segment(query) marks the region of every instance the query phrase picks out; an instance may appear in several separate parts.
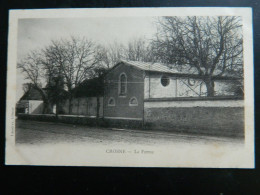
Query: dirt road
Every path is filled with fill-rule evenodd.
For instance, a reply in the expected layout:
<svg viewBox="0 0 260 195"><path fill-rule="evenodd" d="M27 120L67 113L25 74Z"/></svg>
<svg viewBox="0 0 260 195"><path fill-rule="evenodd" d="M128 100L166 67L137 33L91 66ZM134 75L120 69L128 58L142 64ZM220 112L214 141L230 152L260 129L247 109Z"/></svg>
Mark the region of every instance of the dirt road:
<svg viewBox="0 0 260 195"><path fill-rule="evenodd" d="M49 122L29 121L23 120L16 120L16 144L48 144L71 143L81 143L109 145L110 144L123 144L130 145L135 144L148 145L156 145L177 143L198 144L205 144L214 142L229 143L240 143L241 140L229 138L221 138L209 136L193 135L184 134L176 133L168 133L159 131L155 132L144 130L129 130L101 128L84 126L79 126L68 124L57 123Z"/></svg>

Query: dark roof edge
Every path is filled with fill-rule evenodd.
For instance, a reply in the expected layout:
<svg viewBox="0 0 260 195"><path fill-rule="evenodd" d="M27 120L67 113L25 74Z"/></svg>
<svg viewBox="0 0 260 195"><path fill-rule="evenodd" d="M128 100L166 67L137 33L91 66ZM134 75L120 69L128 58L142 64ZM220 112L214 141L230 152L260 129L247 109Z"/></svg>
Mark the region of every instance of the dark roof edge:
<svg viewBox="0 0 260 195"><path fill-rule="evenodd" d="M105 73L104 77L117 67L123 63L124 64L128 66L130 66L136 69L143 71L146 71L133 65L123 60L122 60L119 62L109 70Z"/></svg>

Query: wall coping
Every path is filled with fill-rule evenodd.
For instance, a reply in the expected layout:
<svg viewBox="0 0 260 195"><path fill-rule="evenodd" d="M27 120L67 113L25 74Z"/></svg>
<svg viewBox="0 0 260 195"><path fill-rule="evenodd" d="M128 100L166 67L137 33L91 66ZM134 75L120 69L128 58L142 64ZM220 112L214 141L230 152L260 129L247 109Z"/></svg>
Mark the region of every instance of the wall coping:
<svg viewBox="0 0 260 195"><path fill-rule="evenodd" d="M77 118L96 118L96 116L79 115L70 115L59 114L57 115L58 117L62 117ZM55 114L32 114L22 113L18 113L18 115L23 116L56 116ZM101 116L100 118L102 118Z"/></svg>
<svg viewBox="0 0 260 195"><path fill-rule="evenodd" d="M182 97L166 98L150 98L144 99L144 102L149 102L166 101L209 101L226 100L243 100L245 99L241 96L216 96L214 97Z"/></svg>
<svg viewBox="0 0 260 195"><path fill-rule="evenodd" d="M27 115L34 116L42 116L40 115L44 116L42 115L47 116L55 116L55 114L32 114L22 113L18 113L18 115L25 116L29 116Z"/></svg>

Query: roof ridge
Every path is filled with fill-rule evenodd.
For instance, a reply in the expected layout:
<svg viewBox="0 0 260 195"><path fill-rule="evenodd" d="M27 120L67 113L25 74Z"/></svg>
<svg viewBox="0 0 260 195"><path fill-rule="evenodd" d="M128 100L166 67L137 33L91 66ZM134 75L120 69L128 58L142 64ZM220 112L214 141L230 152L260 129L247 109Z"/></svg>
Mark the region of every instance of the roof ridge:
<svg viewBox="0 0 260 195"><path fill-rule="evenodd" d="M190 75L198 75L198 70L194 67L191 66L187 64L183 65L179 65L161 63L157 62L147 62L137 61L125 60L121 60L121 62L139 69L146 71L158 72L165 73L173 74ZM228 76L228 75L223 76L226 77L233 77L232 75Z"/></svg>

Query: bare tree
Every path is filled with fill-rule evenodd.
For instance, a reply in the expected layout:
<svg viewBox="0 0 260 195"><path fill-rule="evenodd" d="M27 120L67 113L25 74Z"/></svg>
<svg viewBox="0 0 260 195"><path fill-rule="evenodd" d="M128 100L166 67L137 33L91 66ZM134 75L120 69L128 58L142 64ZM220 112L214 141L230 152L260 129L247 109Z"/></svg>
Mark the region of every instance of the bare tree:
<svg viewBox="0 0 260 195"><path fill-rule="evenodd" d="M158 19L158 30L156 37L153 41L153 46L154 54L159 61L176 66L188 65L195 68L205 83L207 90L207 96L214 96L214 80L222 76L226 73L229 73L237 76L241 76L243 72L243 55L242 57L243 48L241 18L232 16L206 17L198 17L194 16L192 17L164 17Z"/></svg>
<svg viewBox="0 0 260 195"><path fill-rule="evenodd" d="M44 75L43 67L42 62L42 57L39 51L33 51L28 54L26 58L19 62L17 68L21 70L22 74L23 72L25 76L25 78L30 82L25 85L24 86L24 90L29 90L29 86L30 88L32 87L36 89L41 95L44 105L43 113L50 113L51 107L50 109L50 104L49 100L48 95L43 89L42 87L45 82Z"/></svg>
<svg viewBox="0 0 260 195"><path fill-rule="evenodd" d="M52 41L51 45L45 48L43 51L45 57L42 62L45 68L49 74L56 75L57 78L64 80L65 89L68 91L69 99L69 113L71 113L72 106L71 105L72 99L76 89L84 80L90 77L92 72L97 65L100 60L97 56L95 44L91 41L85 38L86 37L80 38L72 37L68 40L64 40L62 39L58 41Z"/></svg>
<svg viewBox="0 0 260 195"><path fill-rule="evenodd" d="M24 83L22 86L23 92L26 93L29 91L30 91L31 87L32 87L32 83Z"/></svg>
<svg viewBox="0 0 260 195"><path fill-rule="evenodd" d="M64 91L66 90L69 98L69 113L71 113L71 102L76 89L84 80L90 78L93 74L93 73L100 60L97 54L97 48L93 42L85 38L80 38L72 37L67 40L62 39L60 40L52 41L50 45L43 49L29 53L27 57L18 64L18 68L25 74L25 78L28 79L41 94L45 105L44 113L51 113L51 103L59 102L58 100L63 98L64 100L65 95ZM46 84L46 91L41 87Z"/></svg>
<svg viewBox="0 0 260 195"><path fill-rule="evenodd" d="M99 45L97 48L97 57L99 60L99 64L101 68L107 68L107 69L111 68L116 64L122 59L124 58L123 55L124 47L123 45L116 42L114 42L114 43L107 46L105 46Z"/></svg>
<svg viewBox="0 0 260 195"><path fill-rule="evenodd" d="M143 37L138 37L140 38L135 38L129 41L127 45L128 46L124 48L124 55L123 55L126 60L137 61L147 62L151 62L154 61L151 47L149 40L148 40Z"/></svg>
<svg viewBox="0 0 260 195"><path fill-rule="evenodd" d="M138 61L147 62L152 62L154 59L151 46L150 41L146 39L143 37L137 37L139 38L134 38L130 40L127 44L128 45L119 44L118 42L114 42L114 43L107 46L105 46L99 45L97 51L97 57L99 58L100 68L105 68L109 69L122 60Z"/></svg>

